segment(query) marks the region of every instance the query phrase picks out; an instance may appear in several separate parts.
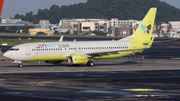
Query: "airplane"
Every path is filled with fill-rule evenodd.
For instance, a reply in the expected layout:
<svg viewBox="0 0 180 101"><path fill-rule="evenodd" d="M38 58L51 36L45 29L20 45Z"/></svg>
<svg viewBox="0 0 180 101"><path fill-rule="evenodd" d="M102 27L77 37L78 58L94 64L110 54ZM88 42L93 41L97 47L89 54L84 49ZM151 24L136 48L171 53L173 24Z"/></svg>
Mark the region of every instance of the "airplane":
<svg viewBox="0 0 180 101"><path fill-rule="evenodd" d="M74 66L78 66L82 64L86 64L89 66L94 66L94 60L97 59L110 59L123 57L143 52L145 50L150 48L151 47L155 37L151 37L153 29L157 9L156 7L152 7L149 11L144 18L142 22L134 33L130 36L122 39L109 41L77 41L75 40L71 42L65 42L63 41L63 37L60 38L59 42L44 42L28 43L17 45L11 48L6 52L2 55L5 57L11 60L15 63L19 64L19 68L20 67L24 66L22 64L23 62L34 61L45 61L46 63L50 63L54 64L56 63L60 63L64 61L67 61Z"/></svg>

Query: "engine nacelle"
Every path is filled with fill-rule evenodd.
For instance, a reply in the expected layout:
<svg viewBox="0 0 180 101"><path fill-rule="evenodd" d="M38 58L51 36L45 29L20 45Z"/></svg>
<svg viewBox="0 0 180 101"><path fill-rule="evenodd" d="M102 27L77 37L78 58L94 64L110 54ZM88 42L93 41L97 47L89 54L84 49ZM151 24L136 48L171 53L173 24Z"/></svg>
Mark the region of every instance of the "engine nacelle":
<svg viewBox="0 0 180 101"><path fill-rule="evenodd" d="M88 60L87 56L83 55L72 55L68 58L68 62L71 64L87 64Z"/></svg>
<svg viewBox="0 0 180 101"><path fill-rule="evenodd" d="M61 61L45 61L45 63L57 64L63 62Z"/></svg>

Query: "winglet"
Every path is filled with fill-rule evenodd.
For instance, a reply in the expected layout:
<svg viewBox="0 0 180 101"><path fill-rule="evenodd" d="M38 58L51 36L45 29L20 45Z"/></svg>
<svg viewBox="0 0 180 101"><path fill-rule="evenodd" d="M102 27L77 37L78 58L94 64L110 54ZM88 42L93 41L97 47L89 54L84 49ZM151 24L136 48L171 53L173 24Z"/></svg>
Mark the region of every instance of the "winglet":
<svg viewBox="0 0 180 101"><path fill-rule="evenodd" d="M61 36L59 42L63 42L63 36Z"/></svg>
<svg viewBox="0 0 180 101"><path fill-rule="evenodd" d="M1 15L3 6L4 0L0 0L0 17L1 19Z"/></svg>

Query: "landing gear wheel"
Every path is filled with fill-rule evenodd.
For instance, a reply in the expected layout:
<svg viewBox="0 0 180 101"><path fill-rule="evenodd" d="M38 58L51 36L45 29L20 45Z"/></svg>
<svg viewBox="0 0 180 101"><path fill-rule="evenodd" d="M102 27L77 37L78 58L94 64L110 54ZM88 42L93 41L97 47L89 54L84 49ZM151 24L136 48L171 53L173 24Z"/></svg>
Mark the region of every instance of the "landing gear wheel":
<svg viewBox="0 0 180 101"><path fill-rule="evenodd" d="M21 64L17 65L21 68L24 66Z"/></svg>
<svg viewBox="0 0 180 101"><path fill-rule="evenodd" d="M89 66L93 67L94 66L94 62L90 60L89 60L87 64Z"/></svg>

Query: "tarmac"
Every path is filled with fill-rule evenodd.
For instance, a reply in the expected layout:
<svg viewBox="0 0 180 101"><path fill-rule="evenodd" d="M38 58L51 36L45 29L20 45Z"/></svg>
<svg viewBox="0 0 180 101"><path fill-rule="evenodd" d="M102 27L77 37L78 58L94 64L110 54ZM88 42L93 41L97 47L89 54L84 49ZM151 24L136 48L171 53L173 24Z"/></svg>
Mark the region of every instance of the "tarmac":
<svg viewBox="0 0 180 101"><path fill-rule="evenodd" d="M95 66L93 67L89 67L85 65L81 65L77 67L72 66L66 62L59 64L48 64L44 62L24 62L22 68L19 68L17 64L13 64L11 60L5 61L0 61L0 100L3 101L68 101L129 101L180 101L180 63L178 58L180 57L180 40L176 41L170 42L155 43L152 48L149 49L140 54L133 55L128 57L114 59L94 60ZM0 46L4 52L11 47L4 47Z"/></svg>
<svg viewBox="0 0 180 101"><path fill-rule="evenodd" d="M114 71L135 71L154 70L179 70L180 68L180 60L156 59L149 59L139 60L141 59L133 60L127 60L124 57L122 61L121 58L117 58L119 59L103 60L96 60L94 61L95 65L94 67L90 67L85 65L81 65L77 67L75 66L73 66L67 62L64 62L60 64L48 64L44 62L24 62L22 68L19 68L17 64L13 64L10 60L8 61L0 61L0 73L42 73L65 72L92 72L99 71L103 72Z"/></svg>
<svg viewBox="0 0 180 101"><path fill-rule="evenodd" d="M180 64L179 60L155 59L133 60L127 60L115 59L113 60L97 60L94 67L89 67L85 65L82 65L78 67L74 67L69 64L65 62L61 64L57 65L48 64L44 63L31 62L25 63L23 68L19 68L16 64L12 64L11 61L0 61L0 97L1 101L51 101L121 101L162 101L166 100L171 101L180 101Z"/></svg>

